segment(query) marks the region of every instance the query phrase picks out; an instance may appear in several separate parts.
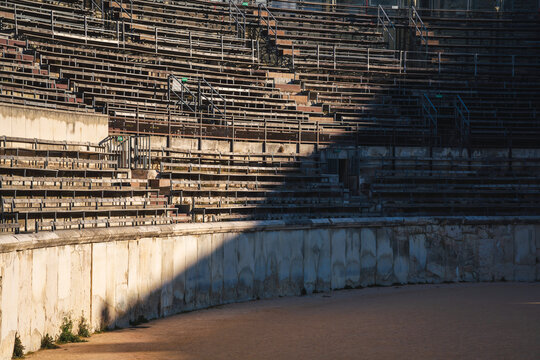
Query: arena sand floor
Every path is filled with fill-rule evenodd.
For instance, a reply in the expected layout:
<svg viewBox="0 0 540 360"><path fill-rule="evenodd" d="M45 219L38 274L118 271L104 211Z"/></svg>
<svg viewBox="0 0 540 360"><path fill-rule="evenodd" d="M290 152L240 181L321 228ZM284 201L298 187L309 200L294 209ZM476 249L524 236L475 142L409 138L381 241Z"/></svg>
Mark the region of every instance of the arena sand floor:
<svg viewBox="0 0 540 360"><path fill-rule="evenodd" d="M33 360L48 359L231 359L540 359L540 283L483 283L477 284L424 285L337 291L325 294L232 304L174 316L150 322L142 326L94 335L87 343L64 345L60 349L41 351L27 357Z"/></svg>

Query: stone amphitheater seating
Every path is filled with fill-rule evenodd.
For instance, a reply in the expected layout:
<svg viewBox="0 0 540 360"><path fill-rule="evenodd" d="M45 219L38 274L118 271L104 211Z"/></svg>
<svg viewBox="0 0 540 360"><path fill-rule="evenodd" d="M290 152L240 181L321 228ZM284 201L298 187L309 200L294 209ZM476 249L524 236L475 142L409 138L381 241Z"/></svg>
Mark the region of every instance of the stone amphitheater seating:
<svg viewBox="0 0 540 360"><path fill-rule="evenodd" d="M362 158L362 168L366 175L366 185L364 190L384 214L417 215L428 213L438 215L495 215L514 214L529 215L540 210L540 159L532 157L520 158L511 158L499 155L487 158L482 157L468 158L434 157L396 157Z"/></svg>
<svg viewBox="0 0 540 360"><path fill-rule="evenodd" d="M147 181L130 178L128 169L118 169L116 154L104 152L104 148L98 145L91 144L45 141L3 137L0 146L0 200L2 230L22 228L26 231L91 226L111 226L111 224L149 224L177 222L185 220L174 207L169 206L167 199L156 190L150 188Z"/></svg>
<svg viewBox="0 0 540 360"><path fill-rule="evenodd" d="M195 221L367 215L410 214L474 213L483 214L537 211L538 171L535 158L528 160L527 168L500 166L515 160L457 159L450 166L445 158L381 159L362 193L351 192L338 175L325 172L319 148L332 145L443 146L471 149L485 147L539 147L538 100L540 85L537 36L540 26L538 19L511 13L418 11L426 30L416 31L407 12L386 10L397 31L412 38L411 52L391 48L377 7L332 6L286 1L268 1L264 8L253 2L235 8L227 2L205 1L103 1L104 8L91 8L91 1L16 0L0 3L1 36L0 102L100 112L109 115L110 135L150 135L199 139L199 146L203 140L252 141L297 144L297 153L249 153L152 147L151 168L157 171L157 179L132 179L129 170L119 167L118 154L97 146L4 140L0 148L2 230L33 230L185 221L188 214ZM189 94L212 94L212 100L199 100L200 109L190 107L197 97ZM313 146L315 153L307 157L298 155L301 144ZM183 105L169 90L187 89ZM171 87L171 74L182 82Z"/></svg>
<svg viewBox="0 0 540 360"><path fill-rule="evenodd" d="M187 207L194 217L204 219L271 219L275 218L316 217L331 213L333 217L358 215L369 205L361 199L350 196L335 174L322 174L319 159L315 156L306 159L294 154L247 153L162 149L155 149L154 161L160 166L160 176L169 188L167 193L171 195L175 202Z"/></svg>

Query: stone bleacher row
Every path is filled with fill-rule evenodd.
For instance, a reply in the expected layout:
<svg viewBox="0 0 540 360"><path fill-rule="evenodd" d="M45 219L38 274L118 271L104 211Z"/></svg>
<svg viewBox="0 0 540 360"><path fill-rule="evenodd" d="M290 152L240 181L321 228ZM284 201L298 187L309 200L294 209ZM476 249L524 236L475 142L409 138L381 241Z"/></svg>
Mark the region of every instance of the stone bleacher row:
<svg viewBox="0 0 540 360"><path fill-rule="evenodd" d="M5 137L0 143L0 184L1 230L27 231L104 226L175 223L186 221L214 221L219 220L297 218L328 216L350 216L361 213L368 208L364 199L350 195L336 175L322 173L319 158L307 160L296 154L242 153L188 150L154 147L151 153L152 164L144 174L155 172L158 176L138 178L137 171L119 168L119 153L112 152L104 145L44 141Z"/></svg>
<svg viewBox="0 0 540 360"><path fill-rule="evenodd" d="M389 50L373 8L361 8L355 13L275 8L270 5L271 20L266 10L261 11L255 6L244 7L248 24L265 30L265 25L271 25L257 44L253 40L237 39L235 25L229 21L229 3L205 1L165 3L143 0L132 1L121 10L117 2L106 2L111 11L110 19L101 19L101 14L81 9L77 5L45 1L18 0L2 8L3 23L14 26L16 16L18 31L38 53L43 65L61 78L60 85L81 96L85 104L109 114L113 131L132 133L146 132L220 138L237 136L236 131L247 134L246 138L259 136L264 121L267 134L281 140L295 141L299 127L317 132L318 136L304 137L303 141L330 142L339 137L364 143L399 141L423 144L433 133L422 111L423 94L442 95L451 102L441 107L451 107L457 93L470 108L473 145L496 145L500 137L509 134L531 144L537 134L535 100L538 94L537 57L529 51L529 58L524 62L525 52L513 47L497 47L508 56L503 59L489 51L494 42L490 37L505 34L501 29L514 29L513 38L521 36L520 46L532 49L531 36L538 27L538 19L528 20L520 27L505 19L450 18L454 27L465 34L479 33L479 27L486 26L485 38L474 35L477 51L491 56L447 52L453 48L435 48L427 54ZM169 108L167 98L167 77L171 74L186 78L188 88L195 89L199 78L205 78L226 100L227 115L223 127L215 127L215 117L208 113L195 114L185 109ZM289 68L264 64L260 59L264 54L265 40L276 45L281 57L291 60L295 73L291 75ZM452 122L441 117L434 143L455 142L457 129ZM501 101L511 96L519 111ZM437 18L426 17L426 25L435 26ZM455 37L466 45L472 35ZM226 106L216 98L217 107ZM201 129L191 128L200 121ZM443 26L438 32L451 31ZM397 14L396 22L404 20ZM520 50L517 60L514 52Z"/></svg>
<svg viewBox="0 0 540 360"><path fill-rule="evenodd" d="M0 197L1 217L0 230L12 230L37 231L46 229L79 228L95 226L158 224L186 221L186 216L179 216L177 209L169 204L167 198L149 186L148 181L131 178L128 170L118 168L117 154L106 152L103 146L89 144L34 140L3 137L0 142Z"/></svg>
<svg viewBox="0 0 540 360"><path fill-rule="evenodd" d="M539 87L538 61L531 38L539 20L531 20L514 32L517 46L493 47L504 29L518 26L507 21L452 17L453 30L437 24L438 17L428 13L424 18L431 31L426 53L420 38L417 51L389 50L374 7L355 12L285 9L270 5L266 11L253 4L243 8L248 27L242 35L229 19L229 3L199 0L168 2L135 0L120 8L117 2L106 2L107 13L81 8L79 2L15 0L0 4L3 52L2 101L106 112L110 117L110 134L151 134L214 139L230 139L321 144L342 141L375 145L384 144L537 147L540 130L537 119ZM337 175L324 172L317 154L305 159L296 154L248 154L154 148L151 166L159 172L156 179L137 180L117 166L116 155L100 147L87 154L47 149L47 144L24 150L5 141L1 153L3 223L5 228L21 226L28 230L55 228L186 221L176 213L190 214L193 220L269 219L286 217L346 216L362 214L434 214L444 212L450 203L454 212L487 213L492 205L488 198L492 195L502 212L514 213L521 198L536 210L528 191L536 191L537 174L492 171L493 182L476 168L467 168L468 159L455 168L439 170L433 164L446 164L443 159L429 158L420 165L395 169L382 164L363 193L350 192ZM209 111L195 112L169 103L168 84L172 73L191 91L217 89L216 105L227 113L216 117ZM456 120L455 108L457 95L467 104L471 117L465 141ZM438 111L435 130L422 110L426 94ZM391 18L409 31L408 17L398 14ZM445 31L460 32L451 43L444 38ZM481 55L469 53L473 43ZM476 197L468 196L466 191L479 190ZM281 62L273 62L275 49Z"/></svg>
<svg viewBox="0 0 540 360"><path fill-rule="evenodd" d="M169 149L160 149L156 149L153 159L160 168L160 175L164 192L172 197L174 203L190 210L194 219L199 221L216 220L253 219L299 218L329 216L349 216L362 213L368 207L362 198L351 196L335 174L322 173L319 159L316 155L306 158L296 154L274 153L249 153L221 152Z"/></svg>
<svg viewBox="0 0 540 360"><path fill-rule="evenodd" d="M408 216L423 215L427 213L434 215L467 215L472 216L507 215L530 215L540 212L540 161L532 151L530 156L515 158L500 154L487 157L403 157L365 157L360 159L361 174L364 178L364 186L362 191L377 207L382 214Z"/></svg>
<svg viewBox="0 0 540 360"><path fill-rule="evenodd" d="M301 85L302 90L316 93L318 98L329 105L329 111L335 118L349 122L365 117L362 123L397 129L401 126L422 131L426 128L421 108L423 94L449 100L441 105L441 113L449 106L453 112L456 95L460 95L470 110L470 135L473 146L499 146L501 138L512 137L522 146L534 146L539 135L537 99L540 92L537 34L540 30L540 22L535 16L516 14L516 19L490 17L493 13L470 13L466 17L454 12L442 10L425 19L429 30L428 42L433 41L426 52L419 33L416 34L419 42L417 51L386 51L380 32L376 42L366 43L361 39L377 38L377 14L363 7L355 13L337 11L333 13L319 10L306 10L271 7L278 2L271 2L270 10L278 25L276 30L268 30L278 49L294 58L295 82ZM454 124L454 119L446 120L442 114L434 143L452 145L459 129ZM400 9L394 17L397 25L409 31L411 25L408 18L401 15ZM347 26L335 26L341 31L331 32L332 24L340 21L350 26L360 25L361 31L346 33ZM269 12L260 9L253 12L264 18ZM355 54L349 49L353 41Z"/></svg>

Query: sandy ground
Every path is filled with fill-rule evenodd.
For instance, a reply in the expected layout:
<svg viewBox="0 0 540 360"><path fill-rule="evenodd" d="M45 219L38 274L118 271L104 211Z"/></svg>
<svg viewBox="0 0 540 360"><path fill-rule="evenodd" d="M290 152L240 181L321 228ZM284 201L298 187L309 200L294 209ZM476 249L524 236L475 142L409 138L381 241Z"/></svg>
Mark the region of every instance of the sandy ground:
<svg viewBox="0 0 540 360"><path fill-rule="evenodd" d="M515 283L427 285L350 290L308 296L234 304L179 315L151 322L138 327L94 335L88 343L64 345L61 349L40 351L28 357L32 360L47 359L265 359L540 359L540 283L519 284Z"/></svg>

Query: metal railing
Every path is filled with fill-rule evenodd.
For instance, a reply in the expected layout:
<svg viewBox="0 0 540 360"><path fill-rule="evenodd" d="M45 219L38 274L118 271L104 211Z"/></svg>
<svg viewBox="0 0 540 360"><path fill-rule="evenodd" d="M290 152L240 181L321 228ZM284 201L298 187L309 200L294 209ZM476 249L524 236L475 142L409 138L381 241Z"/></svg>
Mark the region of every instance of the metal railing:
<svg viewBox="0 0 540 360"><path fill-rule="evenodd" d="M240 10L233 0L229 0L229 22L234 21L236 26L237 36L245 40L246 36L247 23L246 14Z"/></svg>
<svg viewBox="0 0 540 360"><path fill-rule="evenodd" d="M438 113L437 109L429 97L425 92L422 96L422 100L421 102L422 106L422 110L423 116L427 124L425 125L430 127L433 135L437 134Z"/></svg>
<svg viewBox="0 0 540 360"><path fill-rule="evenodd" d="M225 120L226 116L226 101L224 97L208 82L203 78L199 79L198 88L200 98L199 102L199 106L202 106L202 99L208 100L208 105L212 110L212 115L216 116L216 110ZM223 111L217 106L215 100L220 99L223 103ZM208 93L205 89L201 87L201 84L206 86L209 91Z"/></svg>
<svg viewBox="0 0 540 360"><path fill-rule="evenodd" d="M129 143L128 138L130 137L120 136L116 136L112 135L114 136L109 136L102 140L99 145L105 147L105 152L114 154L117 160L117 164L118 168L130 168L129 158L128 153L128 147Z"/></svg>
<svg viewBox="0 0 540 360"><path fill-rule="evenodd" d="M129 136L129 164L131 169L149 169L151 166L151 135L139 135L137 136Z"/></svg>
<svg viewBox="0 0 540 360"><path fill-rule="evenodd" d="M277 20L264 3L259 3L258 11L259 25L265 26L266 24L268 36L269 38L271 35L271 29L274 33L274 38L277 45L278 33L278 28L277 24L278 24ZM263 16L263 10L266 14L266 16ZM272 20L275 23L272 27Z"/></svg>
<svg viewBox="0 0 540 360"><path fill-rule="evenodd" d="M388 39L392 41L392 48L396 48L395 33L396 29L394 24L384 9L380 4L377 9L377 29L379 29L379 25L382 25L383 30L383 34L387 35ZM393 30L393 35L392 33Z"/></svg>
<svg viewBox="0 0 540 360"><path fill-rule="evenodd" d="M125 0L127 1L122 0L118 1L119 0L112 0L111 3L116 3L118 6L120 10L120 14L124 14L125 13L128 17L131 23L133 22L133 1L131 0ZM129 4L129 11L124 8L124 3L127 4Z"/></svg>
<svg viewBox="0 0 540 360"><path fill-rule="evenodd" d="M214 116L217 114L221 115L225 120L226 116L226 99L207 81L204 78L198 79L196 92L191 90L181 81L175 75L171 74L168 79L168 102L169 104L173 103L177 105L180 105L181 111L185 111L184 106L196 116L201 113L205 106L208 114ZM219 107L216 100L221 100L223 106Z"/></svg>
<svg viewBox="0 0 540 360"><path fill-rule="evenodd" d="M414 6L412 6L409 19L410 23L414 26L415 37L420 36L422 44L425 44L425 51L428 52L428 29L422 20L418 12Z"/></svg>
<svg viewBox="0 0 540 360"><path fill-rule="evenodd" d="M131 169L149 169L151 165L151 135L111 135L101 141L99 145L104 147L107 153L114 154L118 162L118 168Z"/></svg>
<svg viewBox="0 0 540 360"><path fill-rule="evenodd" d="M467 139L470 131L470 112L468 108L459 94L456 94L455 108L456 124L459 130L461 135L461 139L462 143Z"/></svg>
<svg viewBox="0 0 540 360"><path fill-rule="evenodd" d="M101 12L102 18L105 18L105 9L104 11L105 0L101 0L101 3L97 3L99 2L95 0L90 0L90 5L91 11L99 10ZM84 0L82 3L82 7L84 7Z"/></svg>
<svg viewBox="0 0 540 360"><path fill-rule="evenodd" d="M191 91L188 87L184 85L182 81L178 79L175 75L171 74L168 78L168 100L169 104L173 102L171 94L172 95L176 96L177 100L175 104L180 106L182 112L184 110L184 106L196 115L197 113L197 95Z"/></svg>

